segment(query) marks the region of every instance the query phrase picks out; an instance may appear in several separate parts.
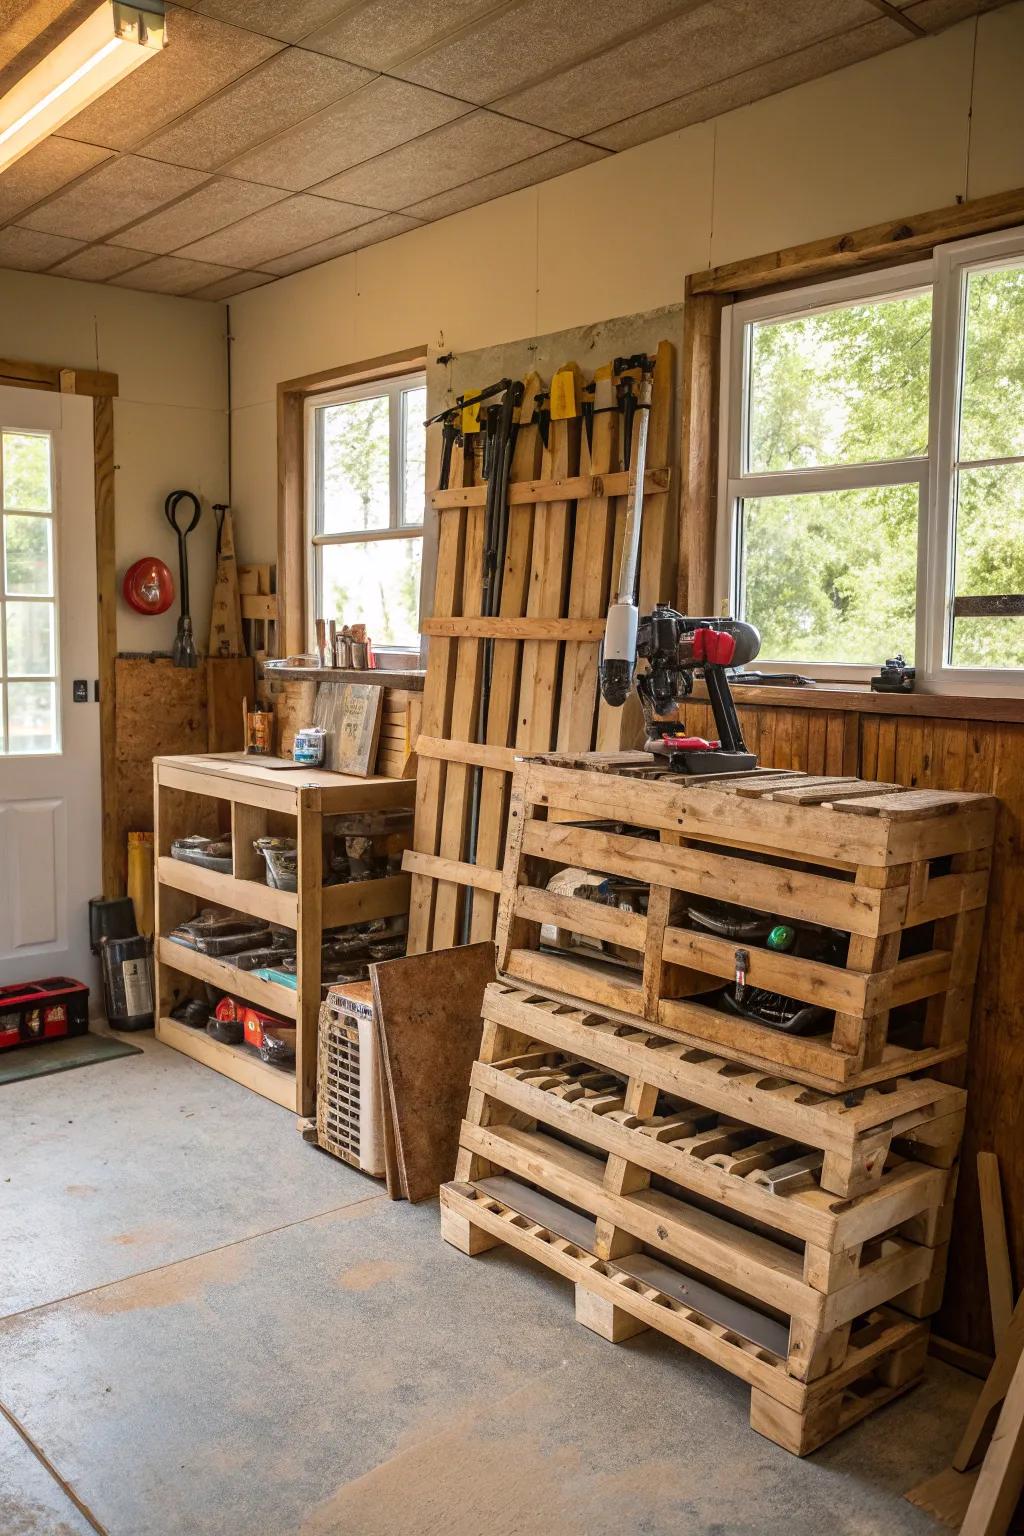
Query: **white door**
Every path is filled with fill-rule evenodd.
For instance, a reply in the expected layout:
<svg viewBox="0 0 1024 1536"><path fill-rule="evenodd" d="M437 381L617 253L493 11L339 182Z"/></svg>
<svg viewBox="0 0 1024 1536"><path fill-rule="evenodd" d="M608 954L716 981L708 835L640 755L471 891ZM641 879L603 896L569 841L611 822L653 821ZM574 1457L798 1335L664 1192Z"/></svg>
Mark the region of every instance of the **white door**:
<svg viewBox="0 0 1024 1536"><path fill-rule="evenodd" d="M0 985L64 974L90 984L95 1012L98 971L88 946L88 900L101 890L101 819L99 709L93 693L98 661L92 400L74 395L0 387L0 506L3 526L0 541ZM85 702L73 698L74 680L85 684Z"/></svg>

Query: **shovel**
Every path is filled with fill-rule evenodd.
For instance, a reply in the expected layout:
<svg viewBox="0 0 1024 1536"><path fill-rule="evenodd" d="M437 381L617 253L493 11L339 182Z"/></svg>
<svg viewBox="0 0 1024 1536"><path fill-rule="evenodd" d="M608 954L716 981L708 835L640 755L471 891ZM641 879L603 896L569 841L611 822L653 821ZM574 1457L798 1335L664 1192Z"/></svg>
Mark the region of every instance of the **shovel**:
<svg viewBox="0 0 1024 1536"><path fill-rule="evenodd" d="M201 515L201 505L195 494L187 490L179 490L170 493L166 499L164 508L167 519L177 536L179 557L179 583L181 598L181 610L172 652L173 665L180 668L196 668L198 660L189 608L188 564L186 543L187 537L197 525ZM179 521L178 508L181 501L190 501L194 510L191 519L186 525Z"/></svg>

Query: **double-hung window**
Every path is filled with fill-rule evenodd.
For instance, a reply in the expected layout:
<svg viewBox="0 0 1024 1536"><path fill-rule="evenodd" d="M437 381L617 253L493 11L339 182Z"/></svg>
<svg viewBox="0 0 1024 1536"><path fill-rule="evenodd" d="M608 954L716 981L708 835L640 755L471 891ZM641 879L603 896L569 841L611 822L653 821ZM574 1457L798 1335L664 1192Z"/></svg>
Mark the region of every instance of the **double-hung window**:
<svg viewBox="0 0 1024 1536"><path fill-rule="evenodd" d="M754 623L763 635L758 667L861 681L897 652L917 667L920 684L932 690L1006 692L1024 687L1024 230L938 248L930 261L736 303L724 315L716 602Z"/></svg>
<svg viewBox="0 0 1024 1536"><path fill-rule="evenodd" d="M52 440L49 433L2 429L0 433L0 495L3 535L0 545L0 755L57 753L60 748L58 701L58 643L55 562L53 466Z"/></svg>
<svg viewBox="0 0 1024 1536"><path fill-rule="evenodd" d="M424 375L417 374L355 386L309 399L306 404L307 508L309 539L310 640L316 617L347 624L364 623L377 652L393 652L397 661L417 659L425 492L425 438L426 392Z"/></svg>

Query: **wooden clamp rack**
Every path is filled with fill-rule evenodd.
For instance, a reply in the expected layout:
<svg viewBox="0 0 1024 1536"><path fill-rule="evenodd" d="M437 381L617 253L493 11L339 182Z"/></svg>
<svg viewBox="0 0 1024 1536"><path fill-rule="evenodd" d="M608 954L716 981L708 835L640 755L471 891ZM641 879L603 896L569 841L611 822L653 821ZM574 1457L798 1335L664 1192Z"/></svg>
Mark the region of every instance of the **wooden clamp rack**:
<svg viewBox="0 0 1024 1536"><path fill-rule="evenodd" d="M408 904L409 875L323 885L323 843L326 818L348 813L409 807L413 804L414 782L381 777L362 778L303 768L273 770L240 753L155 758L154 767L156 862L156 1038L301 1115L313 1113L316 1089L318 1021L321 1001L321 946L325 929L404 913ZM297 989L263 979L222 959L200 953L170 939L168 933L203 907L212 906L259 917L296 930ZM227 1045L170 1017L171 1008L189 997L202 997L206 984L296 1022L296 1062L294 1074L266 1064L250 1047ZM223 833L230 826L233 871L222 873L171 858L171 843L182 835ZM265 883L265 865L252 842L269 832L297 837L297 891L278 890Z"/></svg>
<svg viewBox="0 0 1024 1536"><path fill-rule="evenodd" d="M776 771L693 779L671 774L645 753L544 757L519 763L514 781L497 934L499 973L661 1025L685 1040L765 1070L778 1070L810 1086L834 1092L929 1068L965 1053L986 899L996 803L991 797ZM820 1029L806 1036L789 1034L704 1001L737 975L737 942L685 925L686 895L740 904L797 923L824 925L849 936L845 965L750 946L746 982L820 1008ZM646 884L646 913L625 911L545 889L551 874L567 865ZM591 947L541 947L543 925L558 935L583 935ZM611 946L633 958L633 968L610 966L599 950Z"/></svg>
<svg viewBox="0 0 1024 1536"><path fill-rule="evenodd" d="M466 436L469 451L455 448L449 487L430 498L438 519L437 573L431 615L421 625L430 645L422 713L414 839L403 866L412 876L409 953L453 946L463 935L465 903L470 902L469 941L489 940L494 933L511 775L517 753L618 747L637 731L638 710L610 710L597 699L597 661L621 538L628 478L619 466L618 412L595 412L591 442L577 417L551 421L546 445L531 420L542 381L533 374L527 379L510 479L508 541L497 616L481 617L485 489L475 448L481 434ZM640 580L640 604L675 598L676 526L669 499L675 349L664 341L657 350L649 433ZM487 645L493 646L484 740L476 740ZM481 773L478 833L474 849L469 814L474 772Z"/></svg>
<svg viewBox="0 0 1024 1536"><path fill-rule="evenodd" d="M504 1240L574 1281L578 1319L614 1343L653 1326L750 1383L752 1426L797 1454L806 1454L918 1380L928 1343L924 1318L940 1303L965 1094L946 1084L913 1078L837 1100L689 1048L665 1031L630 1024L500 981L485 993L483 1045L474 1070L455 1181L442 1188L442 1231L449 1243L473 1255Z"/></svg>

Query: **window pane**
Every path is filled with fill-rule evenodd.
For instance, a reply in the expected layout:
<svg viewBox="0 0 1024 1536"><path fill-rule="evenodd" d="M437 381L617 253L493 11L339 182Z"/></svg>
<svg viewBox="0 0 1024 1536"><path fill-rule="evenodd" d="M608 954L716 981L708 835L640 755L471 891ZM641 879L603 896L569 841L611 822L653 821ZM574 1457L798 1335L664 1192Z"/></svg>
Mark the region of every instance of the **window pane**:
<svg viewBox="0 0 1024 1536"><path fill-rule="evenodd" d="M969 460L1024 454L1024 267L968 274L967 282L962 399L958 458Z"/></svg>
<svg viewBox="0 0 1024 1536"><path fill-rule="evenodd" d="M407 538L374 540L321 547L322 565L322 603L319 611L328 619L334 616L340 629L342 623L365 623L373 645L405 645L418 650L419 587L423 540L414 536Z"/></svg>
<svg viewBox="0 0 1024 1536"><path fill-rule="evenodd" d="M425 438L426 386L404 391L402 395L403 423L402 439L403 445L403 521L407 524L422 525L424 514L425 480Z"/></svg>
<svg viewBox="0 0 1024 1536"><path fill-rule="evenodd" d="M913 296L839 307L817 315L751 324L747 462L750 471L758 473L824 465L884 461L927 452L931 313L931 292Z"/></svg>
<svg viewBox="0 0 1024 1536"><path fill-rule="evenodd" d="M44 511L51 511L50 440L48 435L5 432L3 436L3 502L6 509Z"/></svg>
<svg viewBox="0 0 1024 1536"><path fill-rule="evenodd" d="M9 750L12 754L46 753L57 751L56 710L56 692L54 683L14 682L7 684L9 729L10 733Z"/></svg>
<svg viewBox="0 0 1024 1536"><path fill-rule="evenodd" d="M385 395L321 408L316 414L322 436L322 478L323 532L332 533L384 528L390 525L389 438L389 397Z"/></svg>
<svg viewBox="0 0 1024 1536"><path fill-rule="evenodd" d="M761 630L763 659L798 662L876 663L899 652L910 662L914 652L918 501L917 484L748 500L742 507L743 616Z"/></svg>
<svg viewBox="0 0 1024 1536"><path fill-rule="evenodd" d="M43 602L10 602L5 605L6 612L7 667L9 675L53 675L54 669L53 623L54 609L52 604Z"/></svg>
<svg viewBox="0 0 1024 1536"><path fill-rule="evenodd" d="M52 595L52 524L48 518L11 515L4 516L5 570L6 593L14 595Z"/></svg>
<svg viewBox="0 0 1024 1536"><path fill-rule="evenodd" d="M959 472L956 521L954 595L958 596L996 596L1024 594L1024 465L1010 465ZM954 666L1024 667L1024 621L1017 619L962 617L954 620L951 661Z"/></svg>

